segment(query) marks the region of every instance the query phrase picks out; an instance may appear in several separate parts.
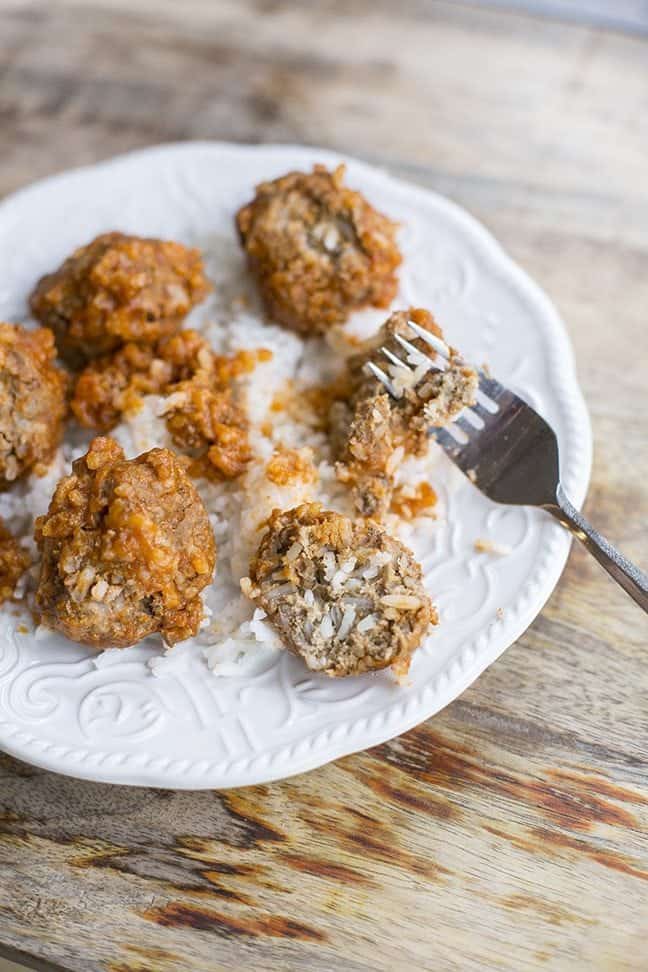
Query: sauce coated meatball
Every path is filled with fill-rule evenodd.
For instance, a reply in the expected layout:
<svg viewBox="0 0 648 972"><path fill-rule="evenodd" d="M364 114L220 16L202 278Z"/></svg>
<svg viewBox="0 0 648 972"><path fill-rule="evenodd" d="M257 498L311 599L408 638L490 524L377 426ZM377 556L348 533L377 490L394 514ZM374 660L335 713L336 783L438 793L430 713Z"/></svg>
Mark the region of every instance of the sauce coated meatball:
<svg viewBox="0 0 648 972"><path fill-rule="evenodd" d="M27 330L17 325L0 322L0 486L5 488L22 475L30 471L42 472L49 463L61 439L66 408L67 377L54 363L56 355L53 333L45 328Z"/></svg>
<svg viewBox="0 0 648 972"><path fill-rule="evenodd" d="M127 344L112 354L103 356L89 363L77 379L71 403L72 411L81 425L103 433L111 430L125 414L136 413L142 404L142 396L153 394L168 396L164 406L167 427L175 444L192 458L191 472L214 479L230 479L242 474L251 457L248 439L248 422L246 412L235 399L233 383L240 375L253 370L259 361L267 360L271 353L263 349L240 351L230 356L217 355L199 333L188 329L160 340L155 345Z"/></svg>
<svg viewBox="0 0 648 972"><path fill-rule="evenodd" d="M351 394L347 399L335 402L331 407L330 420L333 447L338 459L338 477L353 486L356 510L362 515L380 518L388 511L392 497L396 468L403 455L425 455L432 429L449 423L464 407L474 404L479 379L474 369L466 365L453 348L446 371L430 370L411 386L402 386L402 396L397 400L391 397L378 380L364 368L371 359L382 368L393 369L394 383L399 381L401 369L386 364L378 349L384 345L403 361L406 354L393 337L398 333L425 354L430 349L407 325L408 318L441 338L441 332L430 313L422 308L394 313L362 351L349 360Z"/></svg>
<svg viewBox="0 0 648 972"><path fill-rule="evenodd" d="M73 640L99 648L126 647L158 631L169 645L198 633L203 611L199 594L211 580L215 562L215 543L204 505L174 454L164 449L154 449L128 462L120 446L110 438L96 438L86 455L74 462L72 474L59 481L47 513L36 521L36 539L43 559L36 599L42 623Z"/></svg>
<svg viewBox="0 0 648 972"><path fill-rule="evenodd" d="M28 551L22 546L5 525L4 521L0 518L0 604L13 597L16 586L18 582L31 563L31 558Z"/></svg>
<svg viewBox="0 0 648 972"><path fill-rule="evenodd" d="M209 288L204 275L200 252L175 242L141 238L114 232L99 236L87 245L79 248L55 272L45 276L38 283L30 299L31 312L42 323L53 329L61 356L75 367L89 359L113 350L129 341L149 343L176 331L189 311L206 296Z"/></svg>
<svg viewBox="0 0 648 972"><path fill-rule="evenodd" d="M436 623L436 613L422 584L421 570L408 549L371 521L355 521L338 514L322 510L318 504L305 504L287 512L275 510L251 566L248 593L266 613L288 647L303 659L310 669L334 676L354 675L391 666L401 675L408 669L413 652L421 643L431 623Z"/></svg>
<svg viewBox="0 0 648 972"><path fill-rule="evenodd" d="M269 315L279 323L304 334L322 333L335 324L345 321L354 309L368 306L387 307L394 297L397 287L396 269L402 260L395 241L396 224L374 209L361 194L343 186L344 165L329 173L324 166L315 166L311 174L296 172L258 186L255 198L237 213L237 225L250 267L256 277Z"/></svg>

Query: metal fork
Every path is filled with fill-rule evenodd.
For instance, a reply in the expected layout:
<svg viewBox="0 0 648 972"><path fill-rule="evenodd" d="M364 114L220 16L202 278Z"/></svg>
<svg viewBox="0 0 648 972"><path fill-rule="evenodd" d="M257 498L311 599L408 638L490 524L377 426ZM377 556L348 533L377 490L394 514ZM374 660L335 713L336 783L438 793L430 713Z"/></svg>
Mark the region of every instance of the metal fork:
<svg viewBox="0 0 648 972"><path fill-rule="evenodd" d="M478 370L479 383L476 402L472 408L465 408L449 427L432 429L431 433L453 461L490 500L505 504L536 506L549 512L580 541L616 581L644 610L648 613L648 575L628 560L591 526L568 499L560 482L558 443L554 432L545 420L529 405L482 370ZM451 356L450 349L443 341L412 321L407 321L414 334L433 349L435 357L431 358L399 334L392 335L407 355L406 363L386 347L379 349L394 368L414 369L426 362L430 369L445 370ZM400 397L398 386L375 362L368 362L367 367L395 399Z"/></svg>

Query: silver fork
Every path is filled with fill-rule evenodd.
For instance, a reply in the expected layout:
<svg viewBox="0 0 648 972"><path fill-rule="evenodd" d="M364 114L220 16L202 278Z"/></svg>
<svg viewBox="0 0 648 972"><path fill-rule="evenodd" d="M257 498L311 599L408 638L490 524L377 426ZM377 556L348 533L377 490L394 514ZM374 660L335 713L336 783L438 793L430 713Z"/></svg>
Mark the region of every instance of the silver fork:
<svg viewBox="0 0 648 972"><path fill-rule="evenodd" d="M536 506L549 512L580 541L616 581L644 610L648 613L648 575L628 560L591 526L568 499L560 482L558 443L554 432L545 420L529 405L482 370L478 370L479 384L476 404L471 408L465 408L449 427L432 429L431 433L453 461L490 500L505 504ZM409 369L424 362L437 370L445 370L451 351L443 341L412 321L407 321L414 334L433 349L435 357L431 358L399 334L393 336L407 354L408 364L384 346L380 350L392 366ZM375 362L368 362L367 367L395 399L401 397L397 385Z"/></svg>

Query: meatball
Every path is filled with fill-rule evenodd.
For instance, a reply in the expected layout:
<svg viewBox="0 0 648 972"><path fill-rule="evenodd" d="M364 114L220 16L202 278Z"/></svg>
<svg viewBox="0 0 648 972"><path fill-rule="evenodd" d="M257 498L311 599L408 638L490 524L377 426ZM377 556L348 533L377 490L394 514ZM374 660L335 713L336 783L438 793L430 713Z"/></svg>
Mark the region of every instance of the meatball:
<svg viewBox="0 0 648 972"><path fill-rule="evenodd" d="M353 485L355 505L360 515L381 518L390 507L396 469L403 455L425 455L432 428L448 424L464 407L474 404L478 381L477 372L466 364L453 348L446 371L430 370L412 384L402 386L402 396L396 401L364 366L371 359L385 369L385 360L377 351L384 345L403 360L406 354L393 337L399 333L426 354L430 349L407 325L408 318L441 338L441 332L430 313L422 308L394 313L362 351L349 360L350 392L348 398L332 403L330 415L331 441L338 460L338 478ZM394 383L402 379L402 370L391 364Z"/></svg>
<svg viewBox="0 0 648 972"><path fill-rule="evenodd" d="M31 563L31 558L28 552L11 533L7 528L4 522L0 518L0 604L13 597L16 586L23 574L29 567Z"/></svg>
<svg viewBox="0 0 648 972"><path fill-rule="evenodd" d="M275 510L251 566L248 593L266 613L288 647L304 660L309 669L335 676L352 675L392 666L401 674L407 671L414 650L420 645L431 623L436 623L436 613L422 584L421 570L408 549L372 521L354 521L339 514L322 510L318 504L305 504L286 512Z"/></svg>
<svg viewBox="0 0 648 972"><path fill-rule="evenodd" d="M200 252L177 243L136 237L113 232L99 236L90 243L76 250L59 269L40 280L31 296L30 307L35 318L53 329L61 356L73 366L110 351L129 341L152 343L162 336L175 332L191 309L206 296L209 288L204 275Z"/></svg>
<svg viewBox="0 0 648 972"><path fill-rule="evenodd" d="M192 474L214 480L234 479L243 473L252 457L248 436L248 423L245 411L234 401L231 388L219 389L197 378L176 384L164 407L166 424L174 443L194 460L190 466Z"/></svg>
<svg viewBox="0 0 648 972"><path fill-rule="evenodd" d="M121 421L123 415L135 414L141 406L143 396L149 394L161 394L173 380L175 369L164 357L158 345L146 345L129 342L111 354L100 356L89 363L77 378L70 404L73 415L82 426L103 433L108 432ZM182 331L173 338L181 338L190 333Z"/></svg>
<svg viewBox="0 0 648 972"><path fill-rule="evenodd" d="M269 353L260 348L257 352L243 351L228 357L215 354L205 339L195 331L183 330L152 345L127 344L112 354L103 356L89 363L77 379L71 404L72 411L81 425L103 433L112 429L125 413L138 411L143 394L160 394L168 397L164 407L167 426L175 444L193 458L191 468L194 473L217 479L234 478L243 472L251 456L248 439L248 423L246 413L235 400L231 383L239 374L253 369L258 360L264 360Z"/></svg>
<svg viewBox="0 0 648 972"><path fill-rule="evenodd" d="M27 330L17 325L0 322L0 487L5 488L20 476L32 470L42 473L52 458L61 439L66 411L67 380L65 375L54 363L56 355L53 333L47 328Z"/></svg>
<svg viewBox="0 0 648 972"><path fill-rule="evenodd" d="M401 262L401 256L395 241L396 224L374 209L361 194L343 186L344 165L330 172L318 164L311 174L292 172L276 180L260 184L252 201L237 212L237 226L252 272L256 276L268 314L279 323L304 334L322 333L335 324L345 321L353 310L366 306L387 307L394 297L397 287L396 269Z"/></svg>
<svg viewBox="0 0 648 972"><path fill-rule="evenodd" d="M74 462L72 474L59 481L47 513L36 521L36 538L42 559L36 601L42 623L76 641L99 648L126 647L158 631L169 645L198 633L202 615L201 590L210 582L215 564L215 542L203 503L174 454L165 449L154 449L128 462L116 441L99 437L92 442L86 455Z"/></svg>

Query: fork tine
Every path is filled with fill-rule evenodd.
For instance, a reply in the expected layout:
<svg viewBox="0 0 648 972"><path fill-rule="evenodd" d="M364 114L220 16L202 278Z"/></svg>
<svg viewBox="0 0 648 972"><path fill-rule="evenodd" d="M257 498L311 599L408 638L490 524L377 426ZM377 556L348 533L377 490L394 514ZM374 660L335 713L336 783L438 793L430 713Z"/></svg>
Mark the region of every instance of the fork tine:
<svg viewBox="0 0 648 972"><path fill-rule="evenodd" d="M403 393L396 389L392 381L380 367L370 361L365 364L367 368L387 390L392 397L399 399Z"/></svg>
<svg viewBox="0 0 648 972"><path fill-rule="evenodd" d="M474 430L479 431L484 428L486 423L484 419L474 407L466 407L461 414L460 418Z"/></svg>
<svg viewBox="0 0 648 972"><path fill-rule="evenodd" d="M417 368L421 365L426 365L428 370L433 367L436 371L445 371L446 361L442 358L439 365L429 356L399 334L394 334L394 338L413 360L409 361L413 368Z"/></svg>
<svg viewBox="0 0 648 972"><path fill-rule="evenodd" d="M470 436L469 432L475 432L469 426L467 427L462 424L460 419L454 419L451 423L444 427L447 431L451 438L463 448L470 442Z"/></svg>
<svg viewBox="0 0 648 972"><path fill-rule="evenodd" d="M411 355L420 363L426 362L429 366L443 372L447 368L448 361L442 354L430 355L418 348L400 335L396 334L392 337Z"/></svg>
<svg viewBox="0 0 648 972"><path fill-rule="evenodd" d="M380 349L381 353L393 364L402 368L408 371L410 370L407 364L402 361L386 347L382 346Z"/></svg>
<svg viewBox="0 0 648 972"><path fill-rule="evenodd" d="M415 333L420 338L437 351L443 358L450 359L450 349L442 340L414 322L408 319L408 325Z"/></svg>
<svg viewBox="0 0 648 972"><path fill-rule="evenodd" d="M498 404L487 394L485 384L487 380L483 374L483 372L479 372L479 378L480 382L476 395L476 402L472 407L479 413L488 416L495 414L499 409Z"/></svg>
<svg viewBox="0 0 648 972"><path fill-rule="evenodd" d="M464 448L464 444L458 441L444 428L435 428L432 433L434 438L447 454L456 462L460 456Z"/></svg>
<svg viewBox="0 0 648 972"><path fill-rule="evenodd" d="M477 399L471 407L471 411L475 414L479 416L482 420L486 421L490 418L495 414L495 410L486 407Z"/></svg>
<svg viewBox="0 0 648 972"><path fill-rule="evenodd" d="M472 481L476 483L476 476L480 463L480 445L478 436L468 438L467 442L460 442L455 439L446 428L435 428L432 432L432 436L450 458Z"/></svg>
<svg viewBox="0 0 648 972"><path fill-rule="evenodd" d="M412 355L419 360L429 361L430 360L426 354L405 338L398 334L394 334L394 340L398 342L402 348L404 348L407 353Z"/></svg>
<svg viewBox="0 0 648 972"><path fill-rule="evenodd" d="M478 424L472 421L468 414L468 410L464 409L460 414L453 419L453 423L457 426L470 438L471 438L481 431L485 423Z"/></svg>

